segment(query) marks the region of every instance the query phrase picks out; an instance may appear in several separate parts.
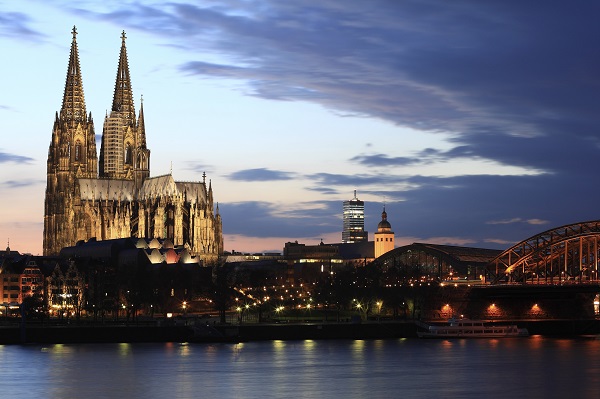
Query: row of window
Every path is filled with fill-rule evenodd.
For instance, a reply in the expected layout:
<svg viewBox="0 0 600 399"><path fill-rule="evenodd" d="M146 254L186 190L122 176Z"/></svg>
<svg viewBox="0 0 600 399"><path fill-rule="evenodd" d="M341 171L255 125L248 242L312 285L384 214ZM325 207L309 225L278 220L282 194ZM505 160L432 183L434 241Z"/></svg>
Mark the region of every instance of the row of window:
<svg viewBox="0 0 600 399"><path fill-rule="evenodd" d="M393 242L393 238L390 238L386 237L385 240L387 243L389 238L389 243L390 242ZM379 241L383 242L384 240L384 238L376 238L376 242L381 242Z"/></svg>

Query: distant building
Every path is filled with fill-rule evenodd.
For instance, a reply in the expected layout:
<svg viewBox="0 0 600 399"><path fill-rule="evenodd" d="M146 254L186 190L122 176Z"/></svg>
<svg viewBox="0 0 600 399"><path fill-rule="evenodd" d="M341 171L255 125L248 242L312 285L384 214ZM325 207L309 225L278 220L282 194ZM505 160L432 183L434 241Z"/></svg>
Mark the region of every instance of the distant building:
<svg viewBox="0 0 600 399"><path fill-rule="evenodd" d="M355 189L353 199L343 202L343 220L342 243L354 243L368 241L368 232L364 230L364 201L361 201L357 198Z"/></svg>
<svg viewBox="0 0 600 399"><path fill-rule="evenodd" d="M123 31L112 106L110 112L105 116L99 155L96 148L96 133L92 116L86 109L76 36L77 32L74 28L67 74L61 109L56 113L48 154L45 202L43 255L56 255L64 248L71 247L80 241L117 239L130 237L169 240L176 246L185 246L192 257L198 256L205 262L215 262L223 252L222 224L218 204L214 204L212 185L204 178L198 182L177 182L170 174L150 178L150 152L146 142L143 103L137 114L134 103L125 41L126 37ZM175 147L184 143L172 143Z"/></svg>
<svg viewBox="0 0 600 399"><path fill-rule="evenodd" d="M19 307L25 299L32 297L42 304L45 291L45 276L44 272L49 270L54 266L54 262L48 258L39 257L26 254L24 255L7 247L5 251L0 251L0 314L6 316L11 313L18 313Z"/></svg>
<svg viewBox="0 0 600 399"><path fill-rule="evenodd" d="M368 241L349 243L340 243L326 244L322 242L316 245L308 245L296 242L285 242L284 253L284 258L288 265L288 282L292 283L296 282L313 282L317 280L322 273L333 273L339 268L347 266L365 266L370 262L374 260L373 243Z"/></svg>
<svg viewBox="0 0 600 399"><path fill-rule="evenodd" d="M302 282L308 283L316 281L322 273L332 273L335 265L339 266L343 264L337 244L324 244L321 240L321 243L316 245L308 245L296 242L285 242L284 253L284 258L287 262L288 266L288 283L292 284Z"/></svg>
<svg viewBox="0 0 600 399"><path fill-rule="evenodd" d="M384 206L382 214L382 219L378 226L377 232L374 233L375 239L375 258L376 258L394 249L394 233L391 229L391 224L387 220L387 214Z"/></svg>

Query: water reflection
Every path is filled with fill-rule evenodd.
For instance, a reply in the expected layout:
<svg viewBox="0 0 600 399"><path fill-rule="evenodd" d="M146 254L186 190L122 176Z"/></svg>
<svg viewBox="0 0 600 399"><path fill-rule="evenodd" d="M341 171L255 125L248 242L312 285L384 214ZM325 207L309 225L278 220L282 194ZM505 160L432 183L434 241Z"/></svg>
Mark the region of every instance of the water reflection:
<svg viewBox="0 0 600 399"><path fill-rule="evenodd" d="M600 341L580 339L567 340L533 337L529 339L457 340L271 341L236 344L113 344L91 345L0 346L0 361L4 366L0 387L3 397L59 398L74 397L98 398L115 397L142 398L234 397L255 398L311 397L384 398L404 396L413 397L483 397L489 398L522 397L600 397Z"/></svg>

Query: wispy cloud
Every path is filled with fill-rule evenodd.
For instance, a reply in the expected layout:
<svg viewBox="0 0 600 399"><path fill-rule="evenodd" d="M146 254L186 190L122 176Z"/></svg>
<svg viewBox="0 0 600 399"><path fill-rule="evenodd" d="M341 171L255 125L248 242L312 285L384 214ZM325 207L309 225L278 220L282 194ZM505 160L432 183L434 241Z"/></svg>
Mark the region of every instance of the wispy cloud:
<svg viewBox="0 0 600 399"><path fill-rule="evenodd" d="M478 158L472 148L465 146L459 146L447 151L443 151L431 148L427 148L417 153L411 157L392 157L386 154L358 155L350 159L366 166L376 166L381 167L396 166L425 165L433 163L463 158Z"/></svg>
<svg viewBox="0 0 600 399"><path fill-rule="evenodd" d="M341 1L337 0L168 2L106 1L101 8L88 7L92 2L70 2L56 1L56 9L68 10L80 16L154 34L163 45L179 49L184 58L171 68L198 79L236 80L243 94L260 98L315 103L340 115L383 120L399 126L449 137L450 149L441 150L428 143L422 151L407 152L401 145L382 150L388 138L374 130L363 133L369 153L345 156L351 166L362 168L360 173L310 173L265 168L240 170L229 175L229 180L271 182L300 179L306 190L336 196L354 187L374 198L388 198L387 210L398 234L457 244L500 245L538 233L541 225L557 226L596 217L598 189L596 171L600 169L600 96L600 53L598 49L600 3L545 1L543 8L532 2L484 2L472 0ZM231 234L270 237L274 231L286 237L308 237L335 229L339 230L339 204L333 201L320 208L306 206L304 219L295 213L283 215L278 204L253 202L221 203L225 229ZM527 173L505 176L466 171L461 175L428 176L420 169L435 164L451 164L462 159L487 161L524 169ZM0 18L0 35L39 41L33 21L25 15L3 14ZM21 156L0 152L0 163L34 161ZM376 220L382 209L373 199L367 203L367 214ZM314 218L321 218L323 226L314 233ZM342 143L345 132L329 132L324 126L323 134L338 134ZM199 163L193 169L200 172L208 167ZM400 174L399 169L411 169L411 174Z"/></svg>
<svg viewBox="0 0 600 399"><path fill-rule="evenodd" d="M468 156L494 160L500 163L544 170L560 170L570 165L551 162L568 141L570 148L586 149L583 142L593 136L598 141L597 93L600 82L595 71L600 70L600 59L591 40L600 30L594 18L598 6L589 2L574 9L552 1L541 14L525 3L448 2L444 0L392 2L380 0L353 2L297 0L293 2L263 1L191 4L160 2L142 5L138 3L111 3L105 13L83 11L80 6L72 10L78 14L126 25L161 36L189 53L190 60L180 65L182 71L202 78L213 77L239 80L247 83L248 94L271 99L310 101L352 115L367 115L417 129L455 133L456 148L449 153L429 154L426 158ZM418 157L399 157L365 156L356 160L369 164L380 163L412 164L419 161ZM588 166L597 162L585 157Z"/></svg>
<svg viewBox="0 0 600 399"><path fill-rule="evenodd" d="M485 222L488 224L492 225L507 224L511 224L518 223L524 221L520 218L513 218L511 219L503 220L491 221Z"/></svg>
<svg viewBox="0 0 600 399"><path fill-rule="evenodd" d="M534 219L536 218L531 219L513 218L512 219L502 220L492 221L486 222L486 224L495 225L507 224L524 223L532 225L539 225L548 224L549 222L550 221L539 219Z"/></svg>
<svg viewBox="0 0 600 399"><path fill-rule="evenodd" d="M208 165L203 163L195 162L188 162L185 164L185 168L199 174L202 173L212 174L213 172L214 166L212 165Z"/></svg>
<svg viewBox="0 0 600 399"><path fill-rule="evenodd" d="M8 153L0 151L0 163L15 163L28 164L34 162L34 159L29 157L13 154Z"/></svg>
<svg viewBox="0 0 600 399"><path fill-rule="evenodd" d="M270 181L289 180L294 179L295 173L273 170L266 168L257 168L255 169L251 169L243 170L232 173L228 176L229 179L237 181Z"/></svg>
<svg viewBox="0 0 600 399"><path fill-rule="evenodd" d="M340 221L337 216L342 204L338 202L298 205L302 210L282 212L281 205L265 202L248 201L244 202L228 203L220 205L220 211L223 218L227 222L224 226L224 232L228 234L236 234L254 237L270 237L275 233L285 237L304 237L321 234L333 231L341 231Z"/></svg>
<svg viewBox="0 0 600 399"><path fill-rule="evenodd" d="M0 12L0 36L11 38L16 38L21 40L36 41L46 38L44 34L35 30L31 26L33 21L31 19L27 14L16 12Z"/></svg>
<svg viewBox="0 0 600 399"><path fill-rule="evenodd" d="M26 179L22 180L10 180L2 182L0 182L0 186L4 187L8 189L12 189L33 186L42 184L46 183L45 182L41 180L37 180Z"/></svg>

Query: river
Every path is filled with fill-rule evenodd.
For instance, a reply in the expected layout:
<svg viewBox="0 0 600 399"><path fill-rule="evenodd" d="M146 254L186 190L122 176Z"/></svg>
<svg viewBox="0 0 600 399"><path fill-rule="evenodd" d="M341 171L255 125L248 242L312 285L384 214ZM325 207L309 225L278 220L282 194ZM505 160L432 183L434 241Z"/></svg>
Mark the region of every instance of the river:
<svg viewBox="0 0 600 399"><path fill-rule="evenodd" d="M206 344L160 343L150 344L0 345L0 398L220 398L508 398L600 398L600 341L589 338L569 339L554 339L533 336L525 339L437 340L403 339L379 340L264 341L234 344Z"/></svg>

